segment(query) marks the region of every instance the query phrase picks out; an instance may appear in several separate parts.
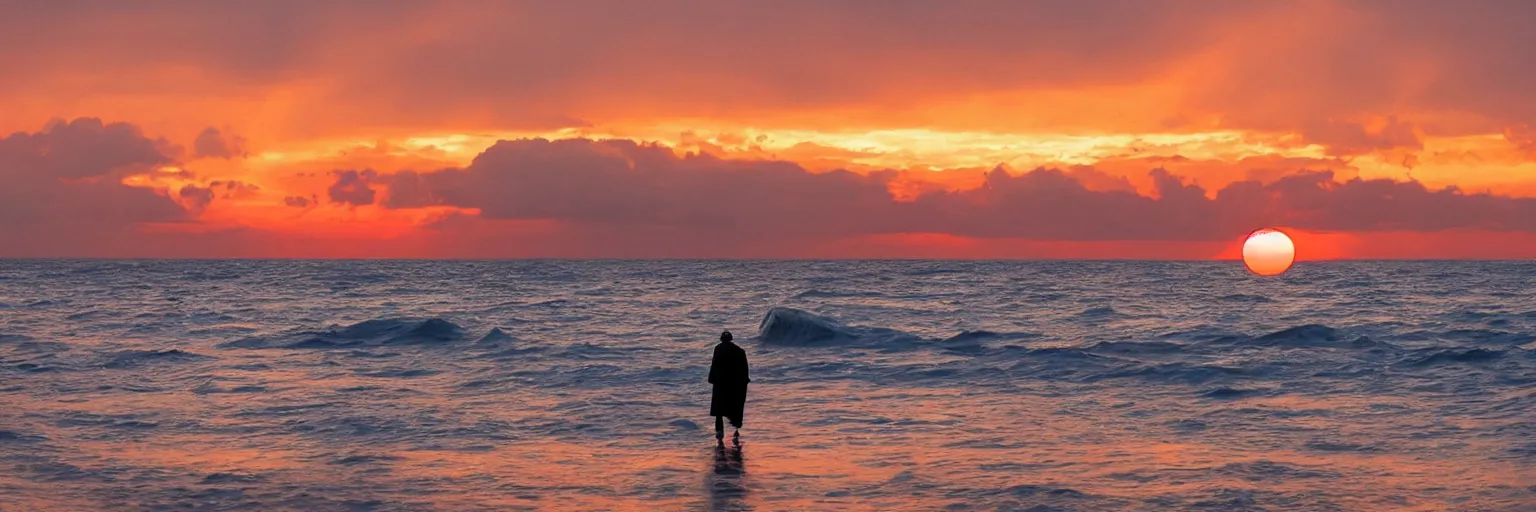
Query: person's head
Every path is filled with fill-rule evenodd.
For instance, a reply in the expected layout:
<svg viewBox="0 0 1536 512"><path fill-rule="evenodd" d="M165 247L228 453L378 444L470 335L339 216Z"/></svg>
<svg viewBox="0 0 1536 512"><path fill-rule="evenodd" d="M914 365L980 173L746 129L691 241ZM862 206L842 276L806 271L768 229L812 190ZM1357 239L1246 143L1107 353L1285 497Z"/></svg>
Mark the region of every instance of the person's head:
<svg viewBox="0 0 1536 512"><path fill-rule="evenodd" d="M720 342L731 342L733 338L732 334L728 331L724 331L720 336Z"/></svg>

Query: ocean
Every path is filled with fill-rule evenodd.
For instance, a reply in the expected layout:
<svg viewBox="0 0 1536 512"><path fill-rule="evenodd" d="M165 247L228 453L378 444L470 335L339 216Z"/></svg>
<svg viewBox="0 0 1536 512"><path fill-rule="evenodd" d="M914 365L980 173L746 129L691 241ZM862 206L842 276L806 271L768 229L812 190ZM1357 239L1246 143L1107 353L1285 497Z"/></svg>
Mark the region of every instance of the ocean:
<svg viewBox="0 0 1536 512"><path fill-rule="evenodd" d="M410 510L1276 510L1536 510L1536 262L1302 262L1278 278L1251 276L1239 262L1027 261L318 261L0 260L0 510ZM752 375L740 448L716 448L705 377L715 339L728 328L749 354Z"/></svg>

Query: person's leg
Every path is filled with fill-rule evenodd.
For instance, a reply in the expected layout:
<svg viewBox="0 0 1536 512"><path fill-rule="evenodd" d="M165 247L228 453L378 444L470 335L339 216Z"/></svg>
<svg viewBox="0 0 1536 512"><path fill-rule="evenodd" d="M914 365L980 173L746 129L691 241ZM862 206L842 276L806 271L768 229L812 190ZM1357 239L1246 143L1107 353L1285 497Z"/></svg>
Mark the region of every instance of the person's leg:
<svg viewBox="0 0 1536 512"><path fill-rule="evenodd" d="M715 428L717 440L723 440L724 436L724 430L723 417L719 416L715 416Z"/></svg>

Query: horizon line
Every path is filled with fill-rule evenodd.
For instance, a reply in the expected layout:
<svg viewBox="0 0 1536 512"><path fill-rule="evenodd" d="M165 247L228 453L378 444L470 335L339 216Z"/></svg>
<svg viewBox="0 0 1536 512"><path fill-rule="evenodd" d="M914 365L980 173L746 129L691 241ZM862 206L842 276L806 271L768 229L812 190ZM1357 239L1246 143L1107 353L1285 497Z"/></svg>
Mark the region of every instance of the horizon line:
<svg viewBox="0 0 1536 512"><path fill-rule="evenodd" d="M0 256L0 261L765 261L784 262L795 261L818 262L861 261L945 261L968 262L1158 262L1181 263L1243 263L1242 258L1217 258L1203 259L1181 258L1006 258L952 258L894 257L852 257L848 258L826 257L241 257L157 257L31 256L16 257ZM1513 262L1536 263L1536 258L1403 258L1335 258L1296 260L1292 265L1335 262Z"/></svg>

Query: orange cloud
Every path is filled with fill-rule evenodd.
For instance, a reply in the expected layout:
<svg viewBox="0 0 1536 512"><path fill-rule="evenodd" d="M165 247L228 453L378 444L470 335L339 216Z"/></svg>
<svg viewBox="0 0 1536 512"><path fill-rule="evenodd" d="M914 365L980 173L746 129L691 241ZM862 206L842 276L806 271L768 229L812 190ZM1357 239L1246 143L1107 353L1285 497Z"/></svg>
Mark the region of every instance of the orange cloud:
<svg viewBox="0 0 1536 512"><path fill-rule="evenodd" d="M786 3L769 6L699 2L442 4L381 0L363 12L321 3L212 3L175 0L103 10L50 2L0 6L0 113L0 133L11 133L1 212L44 253L71 254L139 245L142 237L175 236L258 250L249 238L331 236L378 242L388 254L409 238L434 247L521 254L524 248L448 243L457 230L526 222L568 233L569 244L547 231L519 234L574 254L603 248L598 235L630 239L586 224L606 208L693 249L689 237L737 235L715 224L737 223L768 241L800 224L822 239L799 246L805 252L876 247L899 252L924 244L956 254L1097 254L1140 234L1101 228L1151 214L1158 243L1213 244L1230 228L1182 220L1203 211L1229 217L1231 223L1292 224L1345 257L1377 250L1363 239L1402 244L1404 254L1429 252L1417 232L1524 232L1522 197L1536 197L1536 104L1528 100L1536 75L1521 49L1536 47L1536 34L1522 25L1536 10L1520 2L1467 6L1409 1L1021 3ZM613 156L553 154L542 179L524 166L508 175L497 142L532 138L635 141L676 150L624 154L635 168L666 172L561 185L560 178L584 179ZM1209 247L1169 249L1147 242L1119 248L1153 255L1212 254ZM539 216L514 208L454 179L546 208ZM744 234L736 240L746 255L780 250ZM105 118L114 122L75 121L35 131L55 118ZM1064 210L1079 224L1035 224ZM727 197L724 217L690 203L713 204ZM530 189L495 189L509 178Z"/></svg>
<svg viewBox="0 0 1536 512"><path fill-rule="evenodd" d="M402 173L389 179L389 207L451 206L479 209L481 217L672 229L708 241L735 241L743 238L792 239L921 233L951 234L964 237L1017 238L1068 241L1125 240L1217 240L1264 225L1289 225L1304 229L1358 232L1401 230L1432 231L1459 229L1536 232L1536 200L1464 193L1454 188L1434 190L1417 183L1379 179L1335 181L1332 172L1307 172L1265 181L1237 181L1213 193L1158 168L1149 173L1156 193L1150 197L1111 182L1096 189L1086 185L1092 178L1104 182L1105 176L1087 167L1070 173L1044 168L1016 175L1001 168L986 173L976 188L913 185L913 173L875 172L861 175L842 171L815 173L788 162L727 160L705 155L678 155L664 147L619 140L532 140L504 141L486 151L469 166L430 173ZM356 181L354 173L338 175L337 187ZM734 199L747 190L753 200Z"/></svg>
<svg viewBox="0 0 1536 512"><path fill-rule="evenodd" d="M1212 128L1301 132L1320 123L1362 124L1393 115L1434 135L1494 133L1516 121L1536 121L1536 108L1521 100L1532 78L1511 48L1529 47L1533 40L1514 20L1529 19L1529 6L1511 3L1464 8L1438 3L1115 2L1090 6L996 2L966 4L720 5L683 2L640 8L629 5L379 3L365 13L301 3L218 5L173 2L109 11L39 5L11 6L0 32L18 40L49 40L49 45L7 45L0 62L18 78L0 86L8 117L22 122L56 114L150 120L149 129L185 140L214 121L261 140L361 135L393 137L434 130L546 130L565 127L647 125L659 119L704 119L779 128L871 130L895 127L994 131L1139 132ZM274 19L270 25L235 20Z"/></svg>

